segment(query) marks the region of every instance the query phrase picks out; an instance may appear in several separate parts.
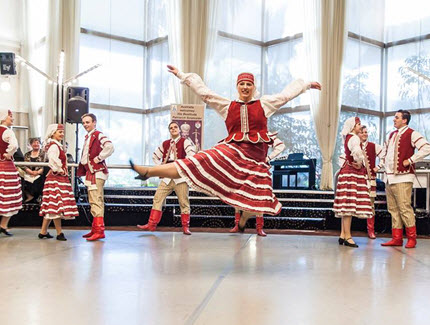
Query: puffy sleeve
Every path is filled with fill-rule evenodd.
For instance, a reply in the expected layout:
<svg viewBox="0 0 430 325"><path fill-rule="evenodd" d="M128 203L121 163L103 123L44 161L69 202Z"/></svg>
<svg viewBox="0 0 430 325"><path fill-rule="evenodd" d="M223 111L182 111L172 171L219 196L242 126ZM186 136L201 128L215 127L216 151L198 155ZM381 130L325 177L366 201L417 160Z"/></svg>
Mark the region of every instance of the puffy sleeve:
<svg viewBox="0 0 430 325"><path fill-rule="evenodd" d="M364 155L361 146L361 142L359 137L355 135L349 139L348 144L347 144L352 156L353 157L355 162L359 163L363 163L364 159Z"/></svg>
<svg viewBox="0 0 430 325"><path fill-rule="evenodd" d="M430 145L428 141L418 132L414 131L411 136L411 141L412 146L416 148L418 151L411 157L409 159L411 163L415 163L420 161L430 154Z"/></svg>
<svg viewBox="0 0 430 325"><path fill-rule="evenodd" d="M160 144L154 152L152 156L153 161L155 165L160 165L162 162L162 158L164 154L163 144Z"/></svg>
<svg viewBox="0 0 430 325"><path fill-rule="evenodd" d="M262 96L260 100L262 104L266 117L270 117L272 115L280 108L285 104L306 91L308 89L310 89L311 84L310 82L306 82L301 79L297 79L288 85L278 94L270 95L266 95Z"/></svg>
<svg viewBox="0 0 430 325"><path fill-rule="evenodd" d="M200 97L203 102L205 102L209 106L215 109L221 116L225 120L228 114L228 109L230 105L231 101L217 94L206 86L200 76L194 73L188 73L178 72L177 77L182 81L180 82L184 84L191 88L194 93Z"/></svg>
<svg viewBox="0 0 430 325"><path fill-rule="evenodd" d="M49 167L51 168L53 172L61 172L63 171L62 164L61 160L59 158L60 150L57 145L51 145L48 150L47 153Z"/></svg>
<svg viewBox="0 0 430 325"><path fill-rule="evenodd" d="M100 161L104 161L106 159L110 156L111 156L114 151L114 147L111 141L102 133L100 133L99 136L99 138L101 145L102 150L101 151L98 156L98 157Z"/></svg>
<svg viewBox="0 0 430 325"><path fill-rule="evenodd" d="M7 146L6 151L9 155L13 156L13 154L17 151L18 147L18 142L14 133L11 129L6 129L2 137L3 140L8 143L8 148Z"/></svg>
<svg viewBox="0 0 430 325"><path fill-rule="evenodd" d="M188 157L192 156L196 153L196 149L194 144L188 139L185 139L184 144L184 149L186 153L186 157Z"/></svg>
<svg viewBox="0 0 430 325"><path fill-rule="evenodd" d="M269 160L271 160L275 158L279 155L284 151L286 146L282 140L276 136L275 136L271 139L273 139L273 143L272 146L273 150L272 151L268 156Z"/></svg>

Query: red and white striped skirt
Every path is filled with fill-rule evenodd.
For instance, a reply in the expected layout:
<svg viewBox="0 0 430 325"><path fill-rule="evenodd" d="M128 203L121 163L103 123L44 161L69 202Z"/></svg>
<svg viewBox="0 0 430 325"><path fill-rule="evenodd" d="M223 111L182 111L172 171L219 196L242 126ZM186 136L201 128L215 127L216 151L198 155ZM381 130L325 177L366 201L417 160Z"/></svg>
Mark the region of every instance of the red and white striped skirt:
<svg viewBox="0 0 430 325"><path fill-rule="evenodd" d="M241 142L239 143L221 143L208 150L201 151L191 157L175 161L175 165L181 177L183 177L191 188L211 196L215 196L219 198L224 202L238 209L262 214L277 215L281 210L281 205L273 193L271 174L269 170L269 165L265 163L265 159L267 151L267 145L262 143L254 144Z"/></svg>
<svg viewBox="0 0 430 325"><path fill-rule="evenodd" d="M373 214L370 196L370 191L366 171L364 167L362 169L358 170L351 166L345 164L340 171L336 188L336 196L334 202L333 210L336 217L351 216L362 218L371 218Z"/></svg>
<svg viewBox="0 0 430 325"><path fill-rule="evenodd" d="M19 175L17 170L13 162L9 160L0 160L0 216L5 216L9 217L17 214L22 207L22 198L21 183Z"/></svg>
<svg viewBox="0 0 430 325"><path fill-rule="evenodd" d="M44 184L42 202L39 215L49 219L55 219L59 218L68 219L73 219L79 215L71 185L67 176L53 175L51 172L47 177Z"/></svg>

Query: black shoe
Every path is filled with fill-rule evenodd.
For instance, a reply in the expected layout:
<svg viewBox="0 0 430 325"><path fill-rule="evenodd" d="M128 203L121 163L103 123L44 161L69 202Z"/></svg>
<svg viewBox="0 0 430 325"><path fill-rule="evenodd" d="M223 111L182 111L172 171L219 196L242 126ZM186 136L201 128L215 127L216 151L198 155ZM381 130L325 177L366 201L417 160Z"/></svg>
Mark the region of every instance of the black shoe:
<svg viewBox="0 0 430 325"><path fill-rule="evenodd" d="M351 243L347 241L350 239L353 239L351 238L347 238L349 239L345 239L343 245L346 246L356 248L360 247L355 243Z"/></svg>
<svg viewBox="0 0 430 325"><path fill-rule="evenodd" d="M54 237L48 233L50 232L45 233L47 234L43 234L39 233L38 236L39 239L47 238L49 239Z"/></svg>
<svg viewBox="0 0 430 325"><path fill-rule="evenodd" d="M13 236L13 234L7 231L8 230L1 227L0 228L0 233L2 233L7 236Z"/></svg>
<svg viewBox="0 0 430 325"><path fill-rule="evenodd" d="M338 241L339 245L343 245L345 241L345 239L340 237L339 236Z"/></svg>
<svg viewBox="0 0 430 325"><path fill-rule="evenodd" d="M246 222L244 223L242 227L241 225L241 222L243 214L243 211L240 211L240 217L238 225L239 232L244 233L246 227L246 223L248 221L244 221Z"/></svg>
<svg viewBox="0 0 430 325"><path fill-rule="evenodd" d="M60 234L56 236L56 239L60 241L67 241L66 237L65 239L64 233L60 233Z"/></svg>
<svg viewBox="0 0 430 325"><path fill-rule="evenodd" d="M144 174L143 175L140 173L135 169L135 165L131 159L130 158L129 162L131 169L135 171L135 172L139 174L138 178L135 179L139 179L144 181L148 179L149 177L147 175L149 170Z"/></svg>

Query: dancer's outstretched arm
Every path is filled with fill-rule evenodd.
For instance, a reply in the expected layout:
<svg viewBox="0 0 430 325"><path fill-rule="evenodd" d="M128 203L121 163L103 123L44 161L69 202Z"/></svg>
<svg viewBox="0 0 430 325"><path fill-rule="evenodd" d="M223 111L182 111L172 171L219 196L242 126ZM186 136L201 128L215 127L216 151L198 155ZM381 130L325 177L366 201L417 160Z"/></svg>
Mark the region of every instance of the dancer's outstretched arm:
<svg viewBox="0 0 430 325"><path fill-rule="evenodd" d="M266 117L273 115L276 111L288 102L292 100L309 89L314 89L321 90L321 84L314 81L310 82L306 82L301 79L297 79L285 87L280 93L271 95L265 95L261 97L261 101L263 105L265 112Z"/></svg>
<svg viewBox="0 0 430 325"><path fill-rule="evenodd" d="M184 73L180 71L175 67L171 65L167 65L168 71L174 75L181 80L181 83L183 83L192 89L192 91L202 99L202 101L212 108L214 108L223 118L225 120L227 116L229 106L231 102L230 100L219 95L207 87L203 81L200 76L194 73Z"/></svg>

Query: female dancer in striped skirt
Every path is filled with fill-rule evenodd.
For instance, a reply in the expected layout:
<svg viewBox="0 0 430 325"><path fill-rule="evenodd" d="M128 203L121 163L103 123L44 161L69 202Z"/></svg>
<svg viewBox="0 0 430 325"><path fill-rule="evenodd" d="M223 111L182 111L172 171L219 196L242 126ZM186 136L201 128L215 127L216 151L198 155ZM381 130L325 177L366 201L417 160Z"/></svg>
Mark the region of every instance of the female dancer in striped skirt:
<svg viewBox="0 0 430 325"><path fill-rule="evenodd" d="M47 238L54 238L48 232L48 227L52 219L54 223L57 233L57 240L63 241L67 240L62 232L61 219L73 219L79 215L71 185L68 177L67 160L66 155L63 150L63 146L60 142L64 137L64 126L60 124L52 124L48 126L45 138L47 157L48 157L50 170L45 181L43 192L43 197L39 215L44 217L41 230L38 236L40 239Z"/></svg>
<svg viewBox="0 0 430 325"><path fill-rule="evenodd" d="M275 215L281 211L281 205L273 194L271 175L269 171L269 166L266 162L267 152L267 144L273 141L268 135L267 119L286 103L310 88L321 89L321 85L315 81L306 83L302 80L295 81L278 94L255 99L254 94L256 89L253 75L249 73L242 73L238 76L236 85L239 99L231 101L216 94L208 88L197 74L191 73L183 73L173 66L167 65L169 71L180 79L182 83L188 86L207 104L218 112L224 120L229 134L225 140L209 150L201 151L189 158L178 160L172 163L154 167L135 166L131 163L133 169L140 174L143 179L155 176L160 177L176 178L183 177L192 188L212 196L216 196L226 203L244 212L239 223L239 229L243 232L248 218L254 215L259 216L264 214Z"/></svg>
<svg viewBox="0 0 430 325"><path fill-rule="evenodd" d="M0 110L0 221L0 234L3 234L7 236L13 236L7 229L10 218L17 213L22 207L22 197L20 177L16 168L13 162L13 155L18 148L18 142L13 132L10 128L13 124L13 118L11 110Z"/></svg>
<svg viewBox="0 0 430 325"><path fill-rule="evenodd" d="M346 120L341 133L344 139L345 161L340 170L336 187L336 194L333 209L336 217L342 218L341 225L341 232L339 240L339 244L351 247L359 247L353 240L351 234L351 229L352 217L365 218L371 218L373 213L371 204L369 182L366 169L363 165L364 159L364 154L362 150L360 138L358 136L361 130L361 123L359 117L352 117Z"/></svg>

